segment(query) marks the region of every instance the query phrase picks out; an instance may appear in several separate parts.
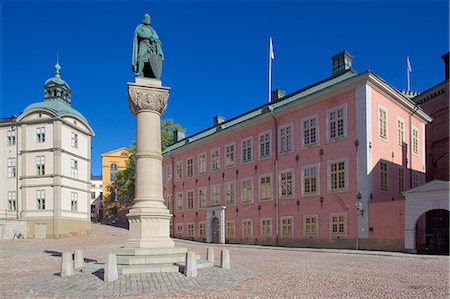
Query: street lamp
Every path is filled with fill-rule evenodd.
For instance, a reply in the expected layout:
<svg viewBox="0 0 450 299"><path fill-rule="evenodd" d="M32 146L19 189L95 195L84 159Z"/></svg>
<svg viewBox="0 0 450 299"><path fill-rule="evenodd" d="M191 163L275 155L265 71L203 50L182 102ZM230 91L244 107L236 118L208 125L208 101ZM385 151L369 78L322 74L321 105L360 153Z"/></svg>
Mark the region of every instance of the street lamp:
<svg viewBox="0 0 450 299"><path fill-rule="evenodd" d="M364 209L362 209L362 204L361 200L362 196L360 192L358 192L357 197L357 201L355 205L356 209L358 214L361 215L362 218L364 214Z"/></svg>

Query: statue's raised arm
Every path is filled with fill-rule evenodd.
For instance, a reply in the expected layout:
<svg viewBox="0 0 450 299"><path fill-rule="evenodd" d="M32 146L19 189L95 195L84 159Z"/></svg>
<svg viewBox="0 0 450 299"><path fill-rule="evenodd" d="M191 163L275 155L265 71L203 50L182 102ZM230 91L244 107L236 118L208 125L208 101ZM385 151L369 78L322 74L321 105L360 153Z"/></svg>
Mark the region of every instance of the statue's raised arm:
<svg viewBox="0 0 450 299"><path fill-rule="evenodd" d="M155 30L150 26L151 22L151 17L145 13L143 23L137 26L134 33L133 44L132 65L132 69L136 77L142 77L160 79L162 70L162 60L165 58L162 50L161 42Z"/></svg>

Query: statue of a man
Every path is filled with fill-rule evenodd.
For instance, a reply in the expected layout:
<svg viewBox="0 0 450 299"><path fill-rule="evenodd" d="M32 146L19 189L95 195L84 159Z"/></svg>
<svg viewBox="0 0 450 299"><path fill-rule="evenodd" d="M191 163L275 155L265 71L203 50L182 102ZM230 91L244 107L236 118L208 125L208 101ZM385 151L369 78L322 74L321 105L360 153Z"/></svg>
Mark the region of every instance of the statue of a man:
<svg viewBox="0 0 450 299"><path fill-rule="evenodd" d="M133 42L132 69L135 73L135 77L144 77L160 79L162 68L162 61L164 58L160 40L155 30L150 26L151 22L151 17L145 13L143 23L138 25L135 30Z"/></svg>

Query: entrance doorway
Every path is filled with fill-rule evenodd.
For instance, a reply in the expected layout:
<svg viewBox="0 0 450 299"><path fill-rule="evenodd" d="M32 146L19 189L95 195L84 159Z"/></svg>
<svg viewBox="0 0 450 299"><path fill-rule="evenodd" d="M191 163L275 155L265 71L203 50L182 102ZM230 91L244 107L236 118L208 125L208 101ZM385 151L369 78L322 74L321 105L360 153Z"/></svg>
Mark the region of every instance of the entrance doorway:
<svg viewBox="0 0 450 299"><path fill-rule="evenodd" d="M45 224L35 224L35 238L38 239L46 239L47 235L47 225Z"/></svg>
<svg viewBox="0 0 450 299"><path fill-rule="evenodd" d="M220 225L219 220L217 217L213 217L212 222L212 242L215 243L219 243L220 241Z"/></svg>
<svg viewBox="0 0 450 299"><path fill-rule="evenodd" d="M449 211L442 209L436 209L428 211L420 216L416 223L415 233L416 235L416 248L418 253L437 254L449 254Z"/></svg>

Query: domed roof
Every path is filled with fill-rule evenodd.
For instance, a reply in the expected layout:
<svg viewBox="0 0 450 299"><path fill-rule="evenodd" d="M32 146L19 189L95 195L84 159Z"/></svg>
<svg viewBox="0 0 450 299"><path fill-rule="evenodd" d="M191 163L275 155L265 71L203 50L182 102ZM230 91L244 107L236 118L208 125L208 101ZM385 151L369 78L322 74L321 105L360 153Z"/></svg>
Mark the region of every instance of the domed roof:
<svg viewBox="0 0 450 299"><path fill-rule="evenodd" d="M55 72L55 76L51 78L50 78L45 82L44 87L45 88L52 84L61 85L67 87L67 89L70 89L69 85L61 78L61 72L60 74L61 67L58 62L55 66L56 71Z"/></svg>
<svg viewBox="0 0 450 299"><path fill-rule="evenodd" d="M70 105L63 101L59 100L54 100L52 101L47 101L34 103L30 105L25 108L24 112L26 112L33 109L44 109L49 110L54 113L59 117L61 117L65 115L73 115L78 117L85 121L87 124L87 121L83 115L78 111L71 107Z"/></svg>

